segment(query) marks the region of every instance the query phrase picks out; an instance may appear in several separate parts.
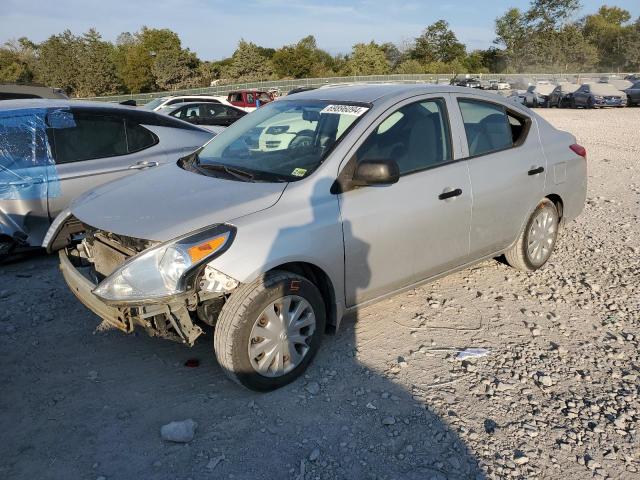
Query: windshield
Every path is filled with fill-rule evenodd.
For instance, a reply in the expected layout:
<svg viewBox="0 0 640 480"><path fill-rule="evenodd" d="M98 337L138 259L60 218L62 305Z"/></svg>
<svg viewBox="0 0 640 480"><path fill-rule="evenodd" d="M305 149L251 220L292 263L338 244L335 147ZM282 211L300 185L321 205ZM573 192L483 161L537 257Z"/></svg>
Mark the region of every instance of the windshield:
<svg viewBox="0 0 640 480"><path fill-rule="evenodd" d="M200 170L214 171L219 172L226 169L210 167L227 167L250 174L252 180L273 181L295 181L308 176L319 167L329 152L355 123L370 108L363 104L348 104L326 101L304 100L283 100L276 102L272 102L239 120L206 145L198 154L196 166Z"/></svg>
<svg viewBox="0 0 640 480"><path fill-rule="evenodd" d="M160 105L167 99L165 98L157 98L153 99L149 102L143 105L142 108L149 110L153 110Z"/></svg>

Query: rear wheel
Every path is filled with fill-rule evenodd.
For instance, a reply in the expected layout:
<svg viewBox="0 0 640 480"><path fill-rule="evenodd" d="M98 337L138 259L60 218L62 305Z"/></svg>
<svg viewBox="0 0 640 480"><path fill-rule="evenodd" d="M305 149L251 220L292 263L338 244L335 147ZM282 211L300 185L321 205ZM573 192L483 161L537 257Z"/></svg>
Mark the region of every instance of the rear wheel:
<svg viewBox="0 0 640 480"><path fill-rule="evenodd" d="M540 203L532 214L515 244L505 253L505 257L510 266L525 271L534 271L541 267L548 261L555 246L559 225L559 215L556 207L550 200L546 199Z"/></svg>
<svg viewBox="0 0 640 480"><path fill-rule="evenodd" d="M221 311L216 324L214 336L214 348L218 362L232 380L250 389L260 391L270 391L292 382L304 372L319 348L324 331L326 314L323 299L317 287L305 277L284 271L272 271L250 283L239 288L230 296Z"/></svg>

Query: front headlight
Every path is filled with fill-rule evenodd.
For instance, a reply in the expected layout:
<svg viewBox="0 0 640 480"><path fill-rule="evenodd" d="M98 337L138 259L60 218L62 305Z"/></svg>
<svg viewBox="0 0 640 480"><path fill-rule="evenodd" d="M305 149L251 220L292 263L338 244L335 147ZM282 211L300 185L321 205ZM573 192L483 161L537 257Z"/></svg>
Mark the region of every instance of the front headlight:
<svg viewBox="0 0 640 480"><path fill-rule="evenodd" d="M152 301L186 292L189 287L189 281L202 265L221 254L229 248L235 236L235 227L228 225L217 225L153 247L131 258L104 280L93 290L94 294L109 303L127 303Z"/></svg>

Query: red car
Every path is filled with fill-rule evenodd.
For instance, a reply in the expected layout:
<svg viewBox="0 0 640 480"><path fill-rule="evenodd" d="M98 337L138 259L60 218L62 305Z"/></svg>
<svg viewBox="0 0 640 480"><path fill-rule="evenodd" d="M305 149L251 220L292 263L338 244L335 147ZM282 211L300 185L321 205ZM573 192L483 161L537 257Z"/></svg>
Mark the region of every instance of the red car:
<svg viewBox="0 0 640 480"><path fill-rule="evenodd" d="M237 90L228 93L227 101L233 105L247 111L252 111L260 106L273 101L273 97L268 91L252 90Z"/></svg>

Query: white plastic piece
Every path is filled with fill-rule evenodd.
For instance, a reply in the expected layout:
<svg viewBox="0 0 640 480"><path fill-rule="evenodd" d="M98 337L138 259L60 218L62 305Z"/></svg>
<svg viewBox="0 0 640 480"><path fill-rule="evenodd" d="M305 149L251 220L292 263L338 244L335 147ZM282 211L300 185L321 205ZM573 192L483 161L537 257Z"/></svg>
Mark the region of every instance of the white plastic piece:
<svg viewBox="0 0 640 480"><path fill-rule="evenodd" d="M201 290L209 292L218 292L223 293L230 292L238 286L239 282L236 280L216 270L209 265L206 265L201 284Z"/></svg>
<svg viewBox="0 0 640 480"><path fill-rule="evenodd" d="M485 356L489 354L491 351L483 348L468 348L459 352L456 356L456 360L464 360L470 358L477 358Z"/></svg>

